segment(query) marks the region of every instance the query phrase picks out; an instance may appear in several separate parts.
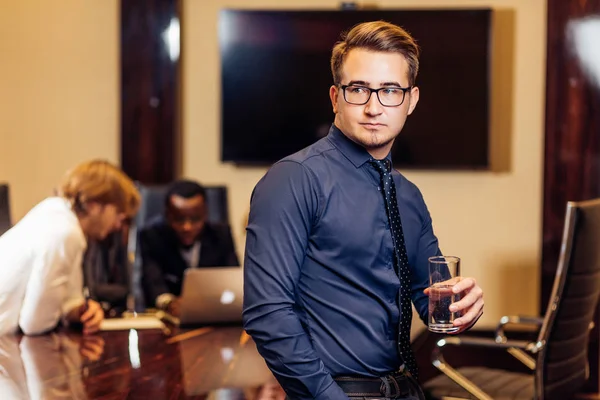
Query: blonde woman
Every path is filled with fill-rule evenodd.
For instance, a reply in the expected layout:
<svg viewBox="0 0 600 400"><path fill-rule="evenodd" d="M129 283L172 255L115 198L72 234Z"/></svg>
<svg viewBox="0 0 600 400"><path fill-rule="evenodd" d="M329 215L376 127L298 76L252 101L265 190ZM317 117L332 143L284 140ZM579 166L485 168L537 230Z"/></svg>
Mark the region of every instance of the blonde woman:
<svg viewBox="0 0 600 400"><path fill-rule="evenodd" d="M105 161L93 160L81 164L67 172L54 197L49 197L38 204L18 223L0 238L0 269L2 273L0 281L0 334L13 333L19 330L28 335L40 334L55 328L61 319L68 323L82 323L84 333L92 333L97 331L104 316L101 306L93 300L85 300L83 296L82 259L88 239L103 239L112 232L120 228L123 220L134 215L141 200L133 182L117 167Z"/></svg>

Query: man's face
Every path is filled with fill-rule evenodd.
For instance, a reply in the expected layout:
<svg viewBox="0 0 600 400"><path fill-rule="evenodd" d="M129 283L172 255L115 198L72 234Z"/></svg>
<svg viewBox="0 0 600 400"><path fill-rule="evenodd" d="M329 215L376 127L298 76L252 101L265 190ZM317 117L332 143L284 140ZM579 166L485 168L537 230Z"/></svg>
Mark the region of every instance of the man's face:
<svg viewBox="0 0 600 400"><path fill-rule="evenodd" d="M365 105L356 105L350 104L344 100L343 91L340 87L332 86L330 90L330 97L335 115L335 125L350 139L365 148L374 158L381 159L385 157L391 149L394 140L402 129L407 118L413 111L419 99L419 91L416 86L406 93L403 103L398 106L383 106L374 92ZM342 68L342 78L341 85L354 85L376 89L383 87L400 87L405 88L409 86L409 66L404 56L397 53L378 52L357 48L350 51L347 55Z"/></svg>
<svg viewBox="0 0 600 400"><path fill-rule="evenodd" d="M190 198L186 198L176 195L172 195L169 199L167 210L167 220L170 226L176 233L178 238L182 245L186 246L190 246L195 242L205 226L206 210L205 201L203 196L199 195Z"/></svg>
<svg viewBox="0 0 600 400"><path fill-rule="evenodd" d="M126 215L118 211L116 206L112 204L108 204L90 203L87 208L87 217L90 222L88 225L89 232L84 232L90 237L97 240L103 240L110 234L122 228Z"/></svg>

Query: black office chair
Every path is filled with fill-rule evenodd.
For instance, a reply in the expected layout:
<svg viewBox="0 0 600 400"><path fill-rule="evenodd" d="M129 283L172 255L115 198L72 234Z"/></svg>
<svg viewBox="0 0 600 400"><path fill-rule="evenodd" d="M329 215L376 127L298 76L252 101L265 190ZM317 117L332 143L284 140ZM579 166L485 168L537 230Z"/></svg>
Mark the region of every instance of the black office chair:
<svg viewBox="0 0 600 400"><path fill-rule="evenodd" d="M9 188L8 184L0 184L0 236L12 227L10 209L9 192Z"/></svg>
<svg viewBox="0 0 600 400"><path fill-rule="evenodd" d="M588 357L588 345L590 332L600 293L600 199L568 203L560 255L551 297L544 317L502 317L494 339L467 337L449 337L439 340L432 356L433 363L443 374L425 383L423 388L434 398L515 399L571 399L583 385L589 376ZM446 345L455 345L498 348L504 349L532 370L532 375L480 367L452 368L443 358L442 351ZM532 342L508 340L503 332L506 324L535 324L541 327L536 340Z"/></svg>

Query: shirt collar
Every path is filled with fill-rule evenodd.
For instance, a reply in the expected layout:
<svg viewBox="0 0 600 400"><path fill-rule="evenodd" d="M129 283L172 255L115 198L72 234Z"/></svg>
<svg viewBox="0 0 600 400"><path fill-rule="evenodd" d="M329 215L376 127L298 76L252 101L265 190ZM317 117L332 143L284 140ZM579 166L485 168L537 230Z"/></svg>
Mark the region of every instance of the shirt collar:
<svg viewBox="0 0 600 400"><path fill-rule="evenodd" d="M329 131L327 138L345 157L349 159L356 168L358 168L373 158L365 148L349 139L339 128L332 124ZM391 152L386 157L391 163Z"/></svg>

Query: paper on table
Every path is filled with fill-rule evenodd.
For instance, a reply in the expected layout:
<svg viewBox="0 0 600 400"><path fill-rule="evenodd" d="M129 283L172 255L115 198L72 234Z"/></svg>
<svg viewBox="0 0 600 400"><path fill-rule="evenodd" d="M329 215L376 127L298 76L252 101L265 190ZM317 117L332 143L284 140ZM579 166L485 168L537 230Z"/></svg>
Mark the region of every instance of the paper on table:
<svg viewBox="0 0 600 400"><path fill-rule="evenodd" d="M116 318L106 319L101 322L100 329L102 331L118 330L137 329L162 329L166 328L163 322L155 317L136 317L132 318Z"/></svg>

